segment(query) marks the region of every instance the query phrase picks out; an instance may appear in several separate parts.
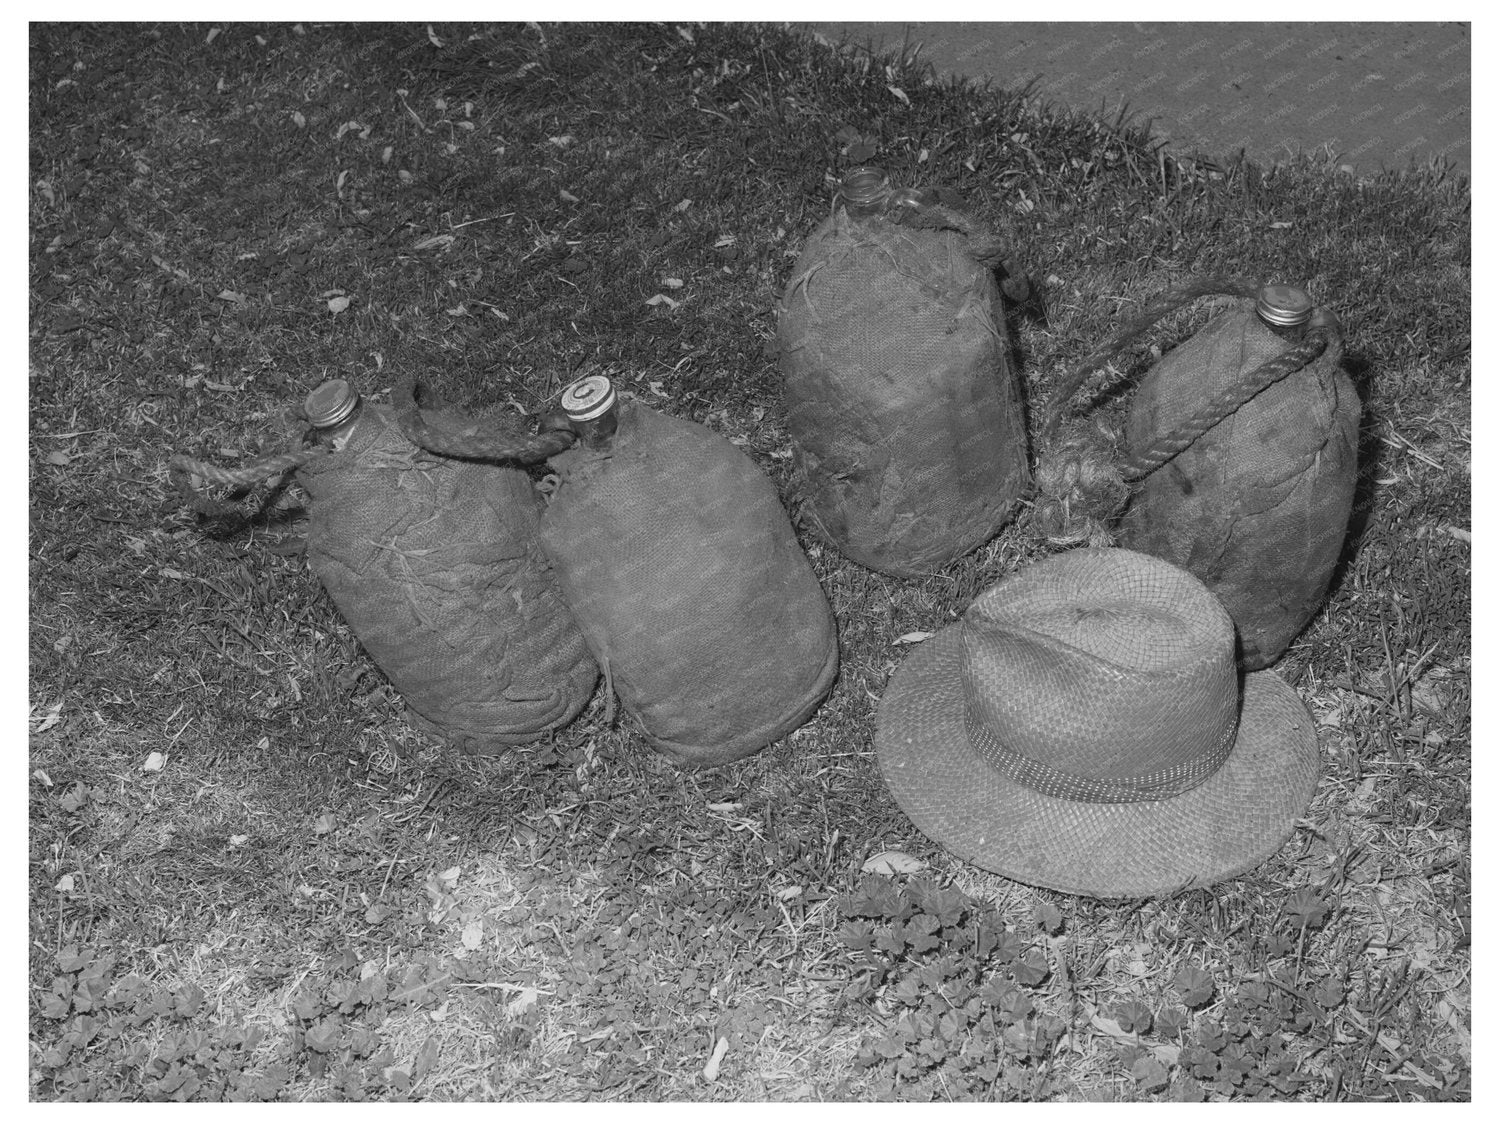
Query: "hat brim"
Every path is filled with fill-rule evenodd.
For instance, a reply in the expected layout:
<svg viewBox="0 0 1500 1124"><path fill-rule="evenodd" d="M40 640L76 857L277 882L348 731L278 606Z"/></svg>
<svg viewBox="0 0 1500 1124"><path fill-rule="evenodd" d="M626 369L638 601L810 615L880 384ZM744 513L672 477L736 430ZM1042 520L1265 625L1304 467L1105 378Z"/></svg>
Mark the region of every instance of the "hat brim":
<svg viewBox="0 0 1500 1124"><path fill-rule="evenodd" d="M1172 798L1138 803L1083 803L1045 796L1010 779L972 750L965 728L961 625L951 625L921 645L895 672L878 707L876 751L885 782L904 812L924 834L967 862L1021 882L1098 898L1150 897L1204 886L1251 870L1282 847L1311 800L1320 774L1317 738L1310 712L1294 690L1271 671L1249 673L1245 678L1237 738L1224 764L1201 784Z"/></svg>

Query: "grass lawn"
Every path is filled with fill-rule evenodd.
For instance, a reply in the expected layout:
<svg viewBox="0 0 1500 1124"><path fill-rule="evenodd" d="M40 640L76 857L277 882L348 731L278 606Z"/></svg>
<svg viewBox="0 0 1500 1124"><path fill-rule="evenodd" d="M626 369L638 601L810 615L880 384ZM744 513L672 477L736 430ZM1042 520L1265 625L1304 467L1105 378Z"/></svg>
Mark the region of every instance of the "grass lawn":
<svg viewBox="0 0 1500 1124"><path fill-rule="evenodd" d="M1014 92L943 83L903 63L848 59L782 31L735 26L113 26L32 24L30 50L29 1095L36 1100L1468 1099L1470 1094L1470 209L1468 185L1431 168L1359 181L1315 157L1276 167L1177 162L1126 123L1061 112ZM1357 530L1326 607L1276 667L1316 716L1324 776L1304 822L1278 855L1247 876L1172 899L1102 903L1015 884L955 861L913 829L882 786L872 749L876 699L910 647L898 639L952 622L980 591L1050 548L1024 515L977 553L921 581L882 577L844 561L797 526L839 619L842 665L833 694L803 729L744 762L705 774L677 771L596 699L556 738L497 757L464 757L418 732L303 563L301 493L255 493L238 528L206 522L184 508L165 470L175 452L234 466L292 446L289 412L325 377L346 376L377 402L413 368L437 395L472 411L542 412L585 363L653 406L727 434L791 496L789 446L774 350L775 307L803 238L826 213L837 174L871 158L902 180L946 183L1013 240L1037 293L1010 325L1033 416L1071 364L1167 285L1199 273L1297 281L1338 312L1365 407ZM1208 301L1173 317L1089 385L1103 419L1116 422L1134 377L1211 313ZM865 872L886 851L909 873Z"/></svg>

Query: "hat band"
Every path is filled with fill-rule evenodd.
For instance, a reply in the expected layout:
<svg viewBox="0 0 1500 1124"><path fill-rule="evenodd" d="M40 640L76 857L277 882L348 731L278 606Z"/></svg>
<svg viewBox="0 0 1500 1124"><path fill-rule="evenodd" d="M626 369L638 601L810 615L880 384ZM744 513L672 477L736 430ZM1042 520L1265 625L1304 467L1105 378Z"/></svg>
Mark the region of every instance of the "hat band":
<svg viewBox="0 0 1500 1124"><path fill-rule="evenodd" d="M981 758L1016 782L1045 796L1066 800L1091 803L1134 803L1165 799L1185 792L1201 783L1225 762L1235 741L1237 720L1229 724L1210 751L1173 767L1139 777L1101 778L1087 777L1059 769L1007 747L975 713L972 702L966 707L965 726L970 742Z"/></svg>

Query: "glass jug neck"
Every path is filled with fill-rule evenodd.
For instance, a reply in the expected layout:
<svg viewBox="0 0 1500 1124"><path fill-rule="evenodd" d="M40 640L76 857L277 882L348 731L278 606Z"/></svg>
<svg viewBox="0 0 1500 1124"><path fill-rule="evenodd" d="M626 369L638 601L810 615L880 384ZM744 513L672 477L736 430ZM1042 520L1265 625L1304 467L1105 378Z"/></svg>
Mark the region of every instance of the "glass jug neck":
<svg viewBox="0 0 1500 1124"><path fill-rule="evenodd" d="M347 443L363 412L364 399L344 379L333 379L322 384L309 394L304 404L304 414L314 431L314 439L334 451L342 449Z"/></svg>
<svg viewBox="0 0 1500 1124"><path fill-rule="evenodd" d="M838 202L850 217L862 218L877 214L884 210L891 194L891 185L888 175L883 169L874 167L859 167L846 172L842 179L838 195Z"/></svg>

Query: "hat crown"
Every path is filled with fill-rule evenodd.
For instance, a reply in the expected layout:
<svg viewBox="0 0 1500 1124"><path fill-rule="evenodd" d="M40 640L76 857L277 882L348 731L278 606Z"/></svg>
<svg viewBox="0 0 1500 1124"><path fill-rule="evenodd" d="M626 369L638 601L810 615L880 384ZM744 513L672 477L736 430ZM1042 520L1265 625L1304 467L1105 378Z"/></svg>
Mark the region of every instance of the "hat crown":
<svg viewBox="0 0 1500 1124"><path fill-rule="evenodd" d="M1021 784L1064 799L1106 802L1157 799L1183 791L1202 781L1222 763L1235 737L1239 699L1232 620L1213 594L1191 574L1149 556L1118 548L1070 551L1025 570L981 596L964 616L962 664L969 736L977 752Z"/></svg>

